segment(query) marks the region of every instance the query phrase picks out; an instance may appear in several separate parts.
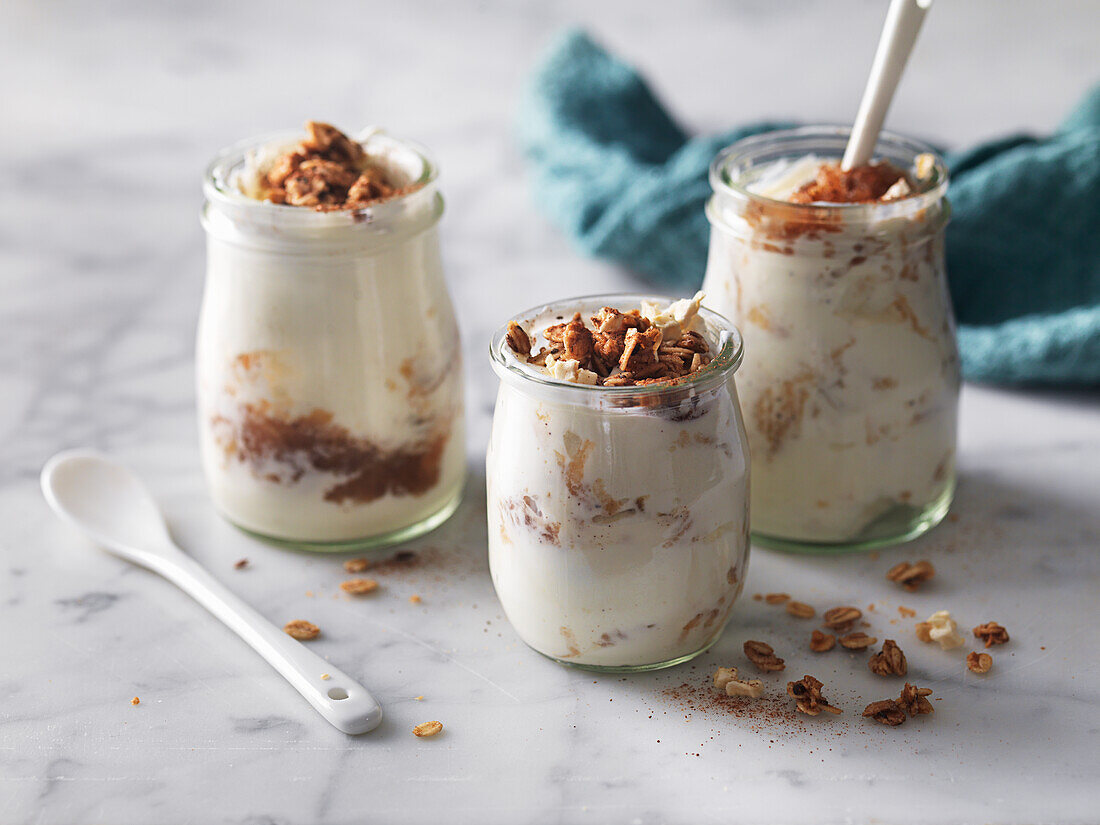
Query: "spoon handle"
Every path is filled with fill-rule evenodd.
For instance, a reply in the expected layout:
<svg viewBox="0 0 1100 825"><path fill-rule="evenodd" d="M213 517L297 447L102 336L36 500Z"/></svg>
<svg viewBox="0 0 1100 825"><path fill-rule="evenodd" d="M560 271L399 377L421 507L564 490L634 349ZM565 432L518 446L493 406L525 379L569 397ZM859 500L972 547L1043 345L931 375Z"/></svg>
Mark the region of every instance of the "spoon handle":
<svg viewBox="0 0 1100 825"><path fill-rule="evenodd" d="M381 706L368 691L345 673L324 660L278 628L225 587L196 562L177 548L170 554L147 554L141 562L174 583L194 598L237 634L284 676L313 707L336 728L347 734L365 733L377 727L382 718Z"/></svg>

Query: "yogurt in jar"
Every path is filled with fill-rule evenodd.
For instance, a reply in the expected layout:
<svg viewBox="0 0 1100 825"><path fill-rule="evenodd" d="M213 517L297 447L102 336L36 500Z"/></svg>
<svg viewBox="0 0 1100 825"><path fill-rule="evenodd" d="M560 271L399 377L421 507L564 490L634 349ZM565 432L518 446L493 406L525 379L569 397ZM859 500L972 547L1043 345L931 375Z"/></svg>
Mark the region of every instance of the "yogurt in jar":
<svg viewBox="0 0 1100 825"><path fill-rule="evenodd" d="M216 507L232 522L263 537L313 549L341 549L390 543L424 532L444 520L456 507L465 475L461 360L457 326L441 268L436 225L442 210L432 162L420 148L376 131L356 142L326 124L309 123L304 140L281 136L235 146L214 161L207 176L203 220L208 239L207 278L198 334L197 365L200 437L205 474Z"/></svg>
<svg viewBox="0 0 1100 825"><path fill-rule="evenodd" d="M522 639L537 651L564 663L597 669L642 670L683 662L707 648L720 634L743 586L748 554L748 463L745 438L733 377L741 358L740 335L724 318L698 307L702 296L679 302L650 300L640 296L603 296L565 301L520 315L492 339L491 362L501 379L487 459L489 558L493 582L506 614Z"/></svg>
<svg viewBox="0 0 1100 825"><path fill-rule="evenodd" d="M908 539L932 527L946 514L954 489L959 366L951 307L946 288L943 232L949 211L944 195L948 179L941 161L920 144L886 135L882 140L878 162L846 173L837 163L848 134L842 130L814 127L759 136L729 147L712 165L711 242L705 285L709 305L731 318L743 331L751 355L739 376L753 461L753 530L764 543L810 546L870 546Z"/></svg>

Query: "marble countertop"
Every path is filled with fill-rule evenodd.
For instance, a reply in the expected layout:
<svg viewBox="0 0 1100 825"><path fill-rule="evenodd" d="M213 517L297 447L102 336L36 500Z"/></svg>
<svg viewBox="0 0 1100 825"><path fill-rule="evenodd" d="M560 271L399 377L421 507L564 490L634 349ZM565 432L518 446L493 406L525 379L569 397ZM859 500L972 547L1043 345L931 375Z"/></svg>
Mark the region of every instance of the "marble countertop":
<svg viewBox="0 0 1100 825"><path fill-rule="evenodd" d="M951 520L913 545L872 555L808 559L754 550L746 593L784 591L820 607L873 604L874 635L896 637L910 659L911 679L934 690L936 713L891 730L860 720L862 705L887 693L854 653L800 654L805 629L778 609L745 597L720 643L694 665L638 677L598 676L561 668L526 649L503 618L486 571L482 457L495 389L483 345L502 317L546 299L636 286L629 273L578 257L531 206L510 134L510 105L534 54L559 26L580 21L647 70L693 128L711 128L769 115L841 121L854 110L883 10L872 2L689 2L648 7L615 2L327 4L323 23L305 5L74 3L64 7L13 0L0 9L0 57L8 80L0 166L10 197L0 200L0 264L7 286L0 309L0 429L0 640L0 823L482 823L1094 823L1100 810L1100 633L1100 398L1094 393L1017 392L965 387L960 442L961 487ZM444 257L463 327L468 383L470 481L464 504L449 524L414 544L422 563L384 576L376 596L356 601L340 594L341 560L268 549L239 534L216 517L201 485L195 434L192 346L203 273L199 173L221 145L313 116L353 125L376 120L433 146L444 166ZM361 738L338 734L239 640L172 585L98 551L50 514L37 489L37 472L52 452L81 444L105 450L134 466L153 488L181 545L275 623L308 617L325 631L313 648L368 685L386 706L383 727ZM936 6L891 117L891 127L954 143L1021 128L1049 129L1100 72L1095 46L1096 5L1072 4L1038 16L1027 3L976 2ZM787 657L787 675L814 672L845 715L827 719L737 716L706 702L709 671L739 661L742 641L765 636ZM899 604L924 614L949 607L965 628L992 618L1012 632L986 678L966 673L962 654L918 644ZM882 575L898 559L931 558L940 574L916 595L896 589ZM844 37L851 50L822 49L813 72L759 71L821 36ZM418 741L410 728L430 718L444 721L442 736Z"/></svg>

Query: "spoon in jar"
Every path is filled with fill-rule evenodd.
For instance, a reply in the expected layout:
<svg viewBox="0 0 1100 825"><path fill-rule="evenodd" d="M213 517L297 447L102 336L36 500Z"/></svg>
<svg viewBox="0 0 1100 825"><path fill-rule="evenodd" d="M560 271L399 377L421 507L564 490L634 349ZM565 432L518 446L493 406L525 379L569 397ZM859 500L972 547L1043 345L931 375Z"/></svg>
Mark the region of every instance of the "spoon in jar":
<svg viewBox="0 0 1100 825"><path fill-rule="evenodd" d="M46 463L41 475L42 490L51 508L113 554L160 574L192 596L266 659L326 719L345 734L360 734L374 729L382 721L382 708L366 689L285 633L237 597L172 542L162 516L150 492L133 472L103 455L88 450L74 450L57 454Z"/></svg>
<svg viewBox="0 0 1100 825"><path fill-rule="evenodd" d="M847 170L867 164L870 160L885 118L925 17L934 0L892 0L878 45L868 80L842 161L842 169Z"/></svg>

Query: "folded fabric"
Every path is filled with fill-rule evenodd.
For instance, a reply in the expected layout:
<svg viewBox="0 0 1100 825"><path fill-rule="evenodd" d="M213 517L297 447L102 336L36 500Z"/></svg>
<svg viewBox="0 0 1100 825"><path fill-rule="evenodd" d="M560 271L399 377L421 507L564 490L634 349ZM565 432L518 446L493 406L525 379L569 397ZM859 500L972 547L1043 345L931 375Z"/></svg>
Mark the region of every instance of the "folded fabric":
<svg viewBox="0 0 1100 825"><path fill-rule="evenodd" d="M957 317L964 375L969 380L1002 383L1100 383L1100 89L1098 85L1051 137L1012 136L946 156L953 177L948 194L954 211L947 232L948 274ZM747 135L794 125L786 122L757 122L713 137L688 137L632 68L612 57L580 31L565 32L538 67L521 101L518 129L523 148L532 163L534 194L539 205L586 253L621 263L671 291L691 292L704 275L709 229L703 207L710 193L706 170L718 150Z"/></svg>

